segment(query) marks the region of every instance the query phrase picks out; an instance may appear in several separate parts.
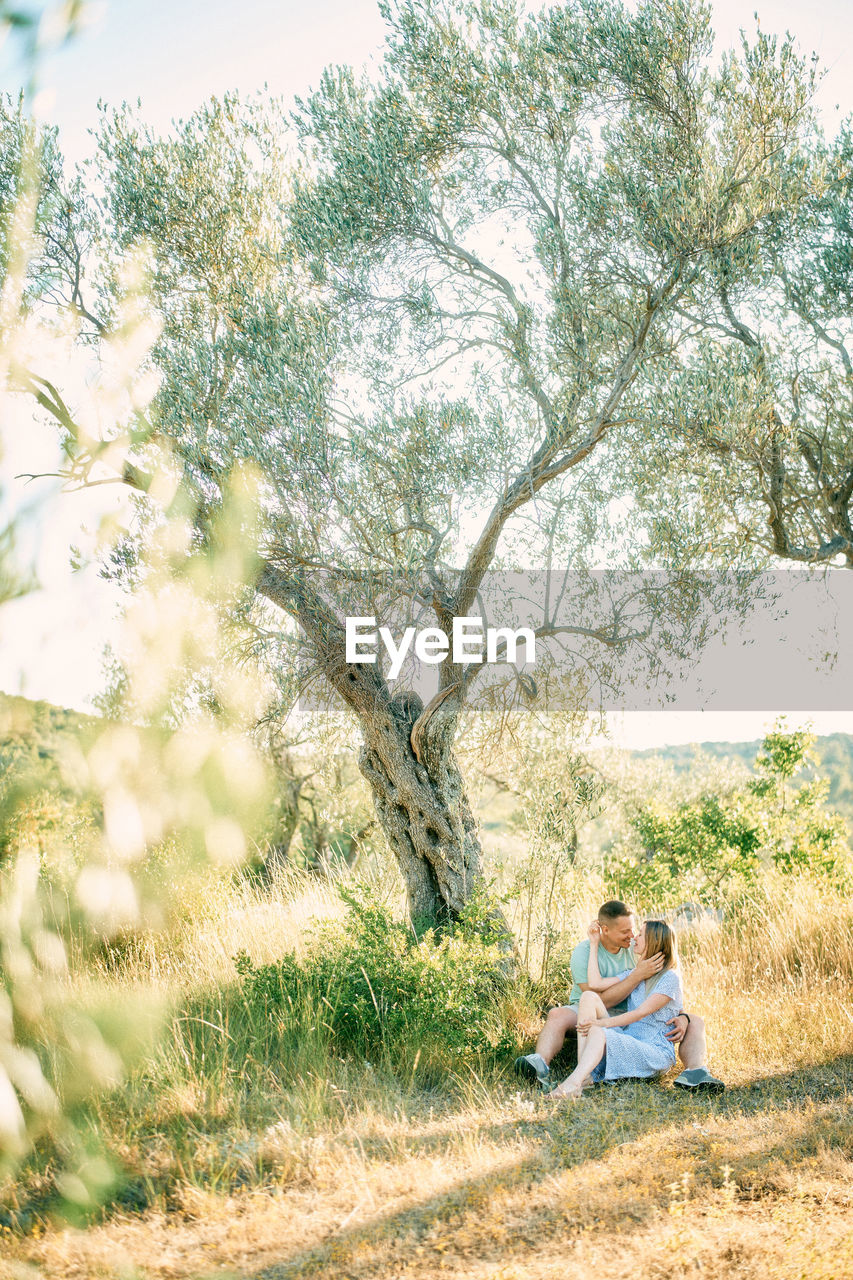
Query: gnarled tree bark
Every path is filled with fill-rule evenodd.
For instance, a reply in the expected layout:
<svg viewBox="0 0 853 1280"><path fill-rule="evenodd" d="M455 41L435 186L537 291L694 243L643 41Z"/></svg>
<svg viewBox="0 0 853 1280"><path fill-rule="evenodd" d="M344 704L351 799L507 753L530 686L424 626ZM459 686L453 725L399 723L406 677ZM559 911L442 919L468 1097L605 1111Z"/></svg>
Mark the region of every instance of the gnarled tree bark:
<svg viewBox="0 0 853 1280"><path fill-rule="evenodd" d="M298 621L313 649L313 659L357 717L363 740L358 767L371 787L376 814L404 881L412 922L433 923L457 919L483 875L482 852L476 824L453 749L461 703L462 681L452 667L444 678L448 682L426 709L416 693L393 694L375 665L346 663L343 625L307 573L287 572L267 563L258 582L259 590Z"/></svg>

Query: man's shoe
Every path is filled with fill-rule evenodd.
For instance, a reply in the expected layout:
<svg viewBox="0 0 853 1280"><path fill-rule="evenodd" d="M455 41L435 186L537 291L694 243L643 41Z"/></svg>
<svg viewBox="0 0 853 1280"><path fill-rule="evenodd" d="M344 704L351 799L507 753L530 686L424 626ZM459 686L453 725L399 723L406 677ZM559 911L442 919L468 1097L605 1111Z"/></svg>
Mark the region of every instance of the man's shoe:
<svg viewBox="0 0 853 1280"><path fill-rule="evenodd" d="M720 1094L726 1089L722 1081L712 1076L705 1066L685 1070L673 1083L675 1087L683 1088L693 1093L705 1093Z"/></svg>
<svg viewBox="0 0 853 1280"><path fill-rule="evenodd" d="M538 1084L547 1092L551 1087L550 1069L547 1063L537 1054L531 1054L516 1058L514 1065L515 1073L531 1085Z"/></svg>

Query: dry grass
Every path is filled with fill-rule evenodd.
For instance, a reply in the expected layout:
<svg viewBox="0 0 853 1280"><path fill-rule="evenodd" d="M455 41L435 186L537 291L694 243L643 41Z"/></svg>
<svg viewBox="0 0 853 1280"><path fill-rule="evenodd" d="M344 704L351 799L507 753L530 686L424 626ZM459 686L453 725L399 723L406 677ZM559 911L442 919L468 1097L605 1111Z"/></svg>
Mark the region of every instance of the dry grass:
<svg viewBox="0 0 853 1280"><path fill-rule="evenodd" d="M665 1082L595 1090L579 1104L558 1109L518 1089L508 1075L454 1078L438 1091L349 1062L302 1063L297 1079L278 1063L252 1078L236 1079L217 1061L183 1063L167 1042L149 1073L99 1109L94 1119L129 1171L128 1188L101 1223L79 1230L34 1222L28 1235L2 1237L0 1277L145 1278L209 1276L388 1279L450 1275L487 1280L580 1276L717 1277L853 1280L853 1247L849 1225L853 1180L853 909L843 898L800 881L767 882L725 927L690 935L681 947L689 1007L705 1015L711 1034L711 1064L731 1086L720 1099L686 1097ZM224 978L229 956L242 945L263 960L330 904L319 887L298 899L290 886L262 909L250 893L187 924L169 958L159 955L159 980L193 991ZM151 984L153 976L142 953L134 959L136 982ZM37 1191L37 1170L21 1194Z"/></svg>
<svg viewBox="0 0 853 1280"><path fill-rule="evenodd" d="M0 1274L18 1277L24 1260L48 1276L197 1276L209 1273L272 1277L489 1276L580 1276L590 1266L606 1265L609 1276L634 1274L638 1264L650 1276L851 1276L853 1269L848 1226L853 1184L849 1103L853 1064L848 1060L734 1091L722 1102L684 1098L673 1090L630 1084L555 1115L514 1095L494 1095L485 1107L463 1106L439 1114L399 1116L396 1124L360 1122L333 1135L310 1139L296 1164L285 1134L281 1140L279 1174L263 1186L225 1195L188 1184L171 1210L118 1218L86 1232L53 1232L14 1246L14 1259Z"/></svg>

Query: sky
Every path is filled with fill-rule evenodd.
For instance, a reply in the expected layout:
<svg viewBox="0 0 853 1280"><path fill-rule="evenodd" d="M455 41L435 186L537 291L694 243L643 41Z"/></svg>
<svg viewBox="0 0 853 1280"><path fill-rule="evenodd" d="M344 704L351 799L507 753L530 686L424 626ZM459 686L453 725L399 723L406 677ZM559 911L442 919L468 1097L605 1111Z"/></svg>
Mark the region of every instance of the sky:
<svg viewBox="0 0 853 1280"><path fill-rule="evenodd" d="M264 88L289 100L316 86L325 65L346 63L359 67L380 60L385 27L374 0L240 0L110 0L90 5L90 25L76 39L42 61L36 107L43 118L59 126L61 146L70 162L82 160L92 151L88 131L97 126L99 100L111 105L140 100L142 116L159 131L189 114L205 99L232 89L248 93ZM20 601L5 605L0 616L0 689L84 709L102 684L101 652L104 641L117 635L118 602L92 567L71 572L69 546L91 547L100 516L121 510L122 494L112 489L60 494L54 481L16 481L17 473L50 470L57 464L53 437L19 407L1 423L3 455L0 459L0 519L38 499L39 515L23 525L23 552L33 560L41 589ZM746 6L734 0L712 0L718 49L736 42L741 24L752 30L755 7L764 31L793 31L805 51L816 50L826 71L817 99L827 130L853 109L853 11L848 0L824 0L819 4L790 0L761 0ZM626 712L617 726L617 738L627 746L655 745L660 742L758 737L769 720L767 713ZM20 79L10 44L0 50L0 87L16 92ZM823 713L812 718L819 732L853 731L853 715Z"/></svg>

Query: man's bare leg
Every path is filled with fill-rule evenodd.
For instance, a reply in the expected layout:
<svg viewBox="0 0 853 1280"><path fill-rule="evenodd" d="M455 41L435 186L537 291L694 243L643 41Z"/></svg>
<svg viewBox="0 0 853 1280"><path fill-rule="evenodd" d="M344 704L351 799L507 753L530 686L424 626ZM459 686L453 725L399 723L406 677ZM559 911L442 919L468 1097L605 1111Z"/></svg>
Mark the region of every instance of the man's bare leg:
<svg viewBox="0 0 853 1280"><path fill-rule="evenodd" d="M550 1064L553 1059L562 1048L567 1032L576 1028L578 1019L577 1008L570 1006L562 1006L550 1010L536 1043L535 1052L541 1056L546 1063Z"/></svg>
<svg viewBox="0 0 853 1280"><path fill-rule="evenodd" d="M688 1027L683 1039L678 1046L678 1053L684 1069L674 1082L675 1086L697 1093L709 1092L716 1094L722 1092L725 1087L724 1083L712 1075L707 1067L707 1046L704 1020L700 1016L690 1013Z"/></svg>
<svg viewBox="0 0 853 1280"><path fill-rule="evenodd" d="M678 1046L678 1054L685 1069L707 1067L707 1046L704 1020L698 1015L690 1013L690 1021L684 1037Z"/></svg>
<svg viewBox="0 0 853 1280"><path fill-rule="evenodd" d="M574 1007L564 1006L550 1010L546 1018L545 1024L537 1040L535 1052L515 1059L515 1072L532 1084L538 1083L542 1087L550 1087L550 1063L563 1046L567 1032L577 1026L577 1011Z"/></svg>

